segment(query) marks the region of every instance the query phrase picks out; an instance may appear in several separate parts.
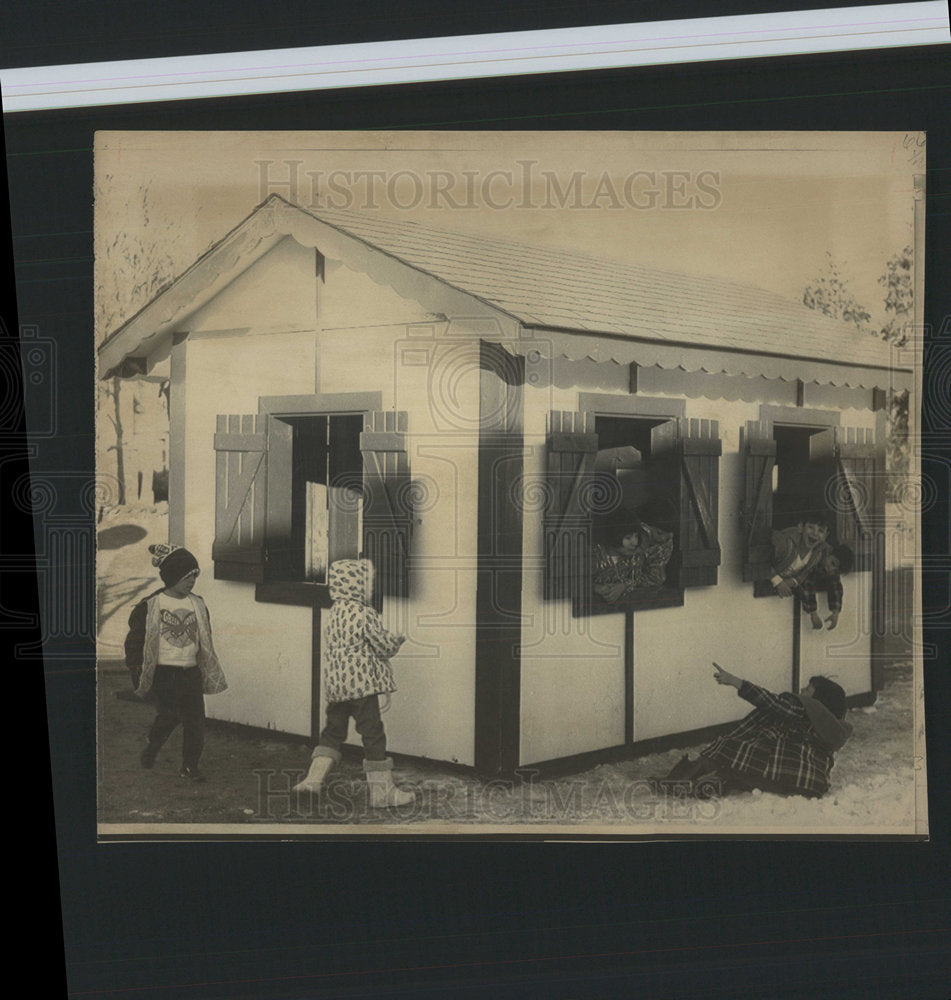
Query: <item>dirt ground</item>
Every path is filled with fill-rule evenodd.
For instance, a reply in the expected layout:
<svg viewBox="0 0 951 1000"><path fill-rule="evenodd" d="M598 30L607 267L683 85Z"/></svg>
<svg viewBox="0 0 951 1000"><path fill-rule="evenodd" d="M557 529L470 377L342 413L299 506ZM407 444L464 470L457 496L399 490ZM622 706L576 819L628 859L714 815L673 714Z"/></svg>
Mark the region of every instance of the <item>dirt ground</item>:
<svg viewBox="0 0 951 1000"><path fill-rule="evenodd" d="M289 791L309 765L310 742L302 738L275 736L209 721L201 767L208 779L200 785L179 777L181 730L173 734L150 771L141 768L138 758L154 713L153 705L130 698L131 684L122 661L122 641L131 605L155 587L156 580L140 550L164 525L164 509L110 511L100 529L98 722L99 818L103 835L158 834L211 828L211 832L255 834L255 829L320 832L474 833L487 828L538 834L580 830L618 834L851 833L878 835L913 833L924 815L923 760L915 755L916 714L911 660L899 656L885 668L885 685L874 706L848 712L855 735L837 755L830 793L818 801L753 792L705 802L689 800L675 790L659 791L649 780L664 776L684 752L696 753L702 744L603 765L564 778L542 780L529 773L521 782L485 781L468 771L396 757L396 781L415 792L415 804L396 809L370 810L359 755L344 756L317 802Z"/></svg>
<svg viewBox="0 0 951 1000"><path fill-rule="evenodd" d="M734 828L775 833L787 828L802 832L831 829L893 832L910 824L915 806L911 726L912 671L909 661L900 661L886 670L887 684L874 707L849 712L856 733L837 757L831 792L821 801L808 801L755 792L731 795L717 802L693 802L676 794L658 795L646 780L664 775L685 751L676 750L603 765L567 778L539 780L530 774L524 782L483 781L473 774L397 758L397 780L417 793L415 804L397 809L370 810L359 757L346 757L335 769L319 802L290 794L290 788L307 768L311 748L305 739L267 737L209 721L202 767L208 780L200 785L179 777L181 731L172 735L151 771L141 769L138 757L154 712L152 704L116 697L130 688L127 672L117 664L102 664L99 675L100 824L138 825L189 824L202 826L280 824L404 827L408 834L420 826L576 826L581 824L642 832L645 828L694 825L698 833L724 832Z"/></svg>

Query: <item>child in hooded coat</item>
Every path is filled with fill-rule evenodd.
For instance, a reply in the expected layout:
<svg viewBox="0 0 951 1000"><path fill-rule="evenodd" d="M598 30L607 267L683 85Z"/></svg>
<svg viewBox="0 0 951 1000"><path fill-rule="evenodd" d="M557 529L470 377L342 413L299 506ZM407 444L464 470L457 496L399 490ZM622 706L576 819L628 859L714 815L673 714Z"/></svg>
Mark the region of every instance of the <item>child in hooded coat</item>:
<svg viewBox="0 0 951 1000"><path fill-rule="evenodd" d="M308 774L293 790L317 795L332 766L340 760L340 748L347 738L351 717L364 745L364 766L370 793L370 805L374 808L405 805L415 801L415 796L396 787L392 778L392 759L386 756L386 737L380 713L379 695L396 691L390 659L405 643L405 636L393 634L384 627L381 617L370 603L373 584L373 567L369 559L337 560L329 566L328 585L333 604L328 617L323 658L323 680L327 702L325 726L314 749Z"/></svg>

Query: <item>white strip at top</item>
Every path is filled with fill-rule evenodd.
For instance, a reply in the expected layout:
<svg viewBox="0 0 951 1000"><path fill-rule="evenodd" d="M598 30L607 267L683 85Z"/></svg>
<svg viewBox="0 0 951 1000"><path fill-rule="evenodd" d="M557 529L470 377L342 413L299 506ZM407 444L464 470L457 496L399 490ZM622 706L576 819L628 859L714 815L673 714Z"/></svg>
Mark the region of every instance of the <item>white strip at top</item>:
<svg viewBox="0 0 951 1000"><path fill-rule="evenodd" d="M0 87L5 112L14 112L409 83L802 54L948 43L949 15L945 0L919 2L751 15L406 40L0 70Z"/></svg>

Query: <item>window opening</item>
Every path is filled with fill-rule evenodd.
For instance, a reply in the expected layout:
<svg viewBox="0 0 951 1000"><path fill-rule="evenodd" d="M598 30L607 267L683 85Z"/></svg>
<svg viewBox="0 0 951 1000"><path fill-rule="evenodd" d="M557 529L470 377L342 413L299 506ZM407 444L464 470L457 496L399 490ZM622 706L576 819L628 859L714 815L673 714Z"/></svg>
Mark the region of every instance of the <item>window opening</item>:
<svg viewBox="0 0 951 1000"><path fill-rule="evenodd" d="M683 590L674 584L669 567L679 531L679 517L668 470L662 468L652 453L652 429L668 422L668 418L644 418L621 416L603 416L595 419L598 449L595 459L595 488L592 492L592 526L591 611L597 613L629 608L640 609L683 604Z"/></svg>
<svg viewBox="0 0 951 1000"><path fill-rule="evenodd" d="M336 559L359 557L361 544L362 484L362 457L360 449L360 434L363 428L363 415L319 415L281 418L291 429L290 531L286 537L270 543L268 550L268 578L326 584L328 565Z"/></svg>
<svg viewBox="0 0 951 1000"><path fill-rule="evenodd" d="M814 460L812 440L816 435L829 431L825 425L791 425L773 424L772 437L775 447L775 462L772 471L771 519L766 526L763 543L765 561L754 581L754 597L772 596L777 592L767 575L772 575L775 556L774 544L770 539L770 531L784 531L803 523L823 521L834 534L834 521L829 508L827 494L829 470L827 464Z"/></svg>
<svg viewBox="0 0 951 1000"><path fill-rule="evenodd" d="M825 473L821 466L810 460L810 439L827 428L820 426L792 426L774 425L773 436L776 446L776 460L773 473L773 528L779 530L794 526L810 515L827 514Z"/></svg>

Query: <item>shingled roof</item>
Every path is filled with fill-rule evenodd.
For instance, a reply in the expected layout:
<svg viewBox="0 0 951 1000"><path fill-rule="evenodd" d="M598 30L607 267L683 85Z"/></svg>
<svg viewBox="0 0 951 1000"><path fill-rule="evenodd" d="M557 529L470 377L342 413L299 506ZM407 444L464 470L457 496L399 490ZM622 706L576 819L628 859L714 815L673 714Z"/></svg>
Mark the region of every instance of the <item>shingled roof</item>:
<svg viewBox="0 0 951 1000"><path fill-rule="evenodd" d="M201 283L200 269L219 249L243 237L251 243L256 216L267 216L279 231L292 231L296 220L317 220L500 310L529 327L617 337L710 350L723 350L806 359L869 368L888 368L893 361L889 345L848 325L754 285L589 256L571 251L539 247L483 235L466 234L372 213L326 208L306 210L273 195L154 300L155 304L179 283L192 289ZM273 243L258 237L261 254Z"/></svg>
<svg viewBox="0 0 951 1000"><path fill-rule="evenodd" d="M543 248L484 236L463 234L411 222L341 210L319 209L309 214L516 317L526 325L562 330L619 335L706 347L799 356L811 359L848 362L862 366L888 366L889 346L874 337L781 296L748 284L597 258L569 251Z"/></svg>

